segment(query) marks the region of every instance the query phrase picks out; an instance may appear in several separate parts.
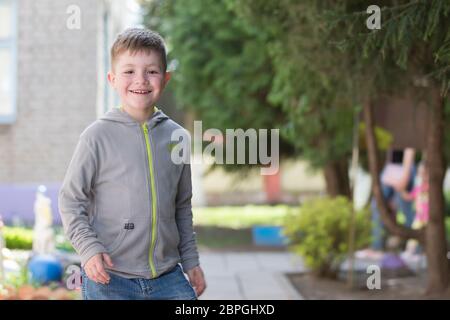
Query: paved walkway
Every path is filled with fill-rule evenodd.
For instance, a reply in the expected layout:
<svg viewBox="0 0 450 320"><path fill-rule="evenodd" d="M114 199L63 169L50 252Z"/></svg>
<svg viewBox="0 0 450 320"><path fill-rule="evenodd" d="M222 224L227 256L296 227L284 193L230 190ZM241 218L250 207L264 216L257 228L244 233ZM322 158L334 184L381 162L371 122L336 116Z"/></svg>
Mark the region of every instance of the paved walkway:
<svg viewBox="0 0 450 320"><path fill-rule="evenodd" d="M204 271L208 287L199 300L298 300L303 298L291 284L285 274L305 271L305 268L300 257L288 252L280 251L237 252L231 251L212 251L200 250L200 257L201 264ZM64 258L67 264L78 262L80 258L75 254L65 254ZM29 251L14 250L14 255L24 260L29 255Z"/></svg>
<svg viewBox="0 0 450 320"><path fill-rule="evenodd" d="M303 298L291 284L284 273L297 272L301 272L305 270L303 263L300 258L293 254L288 252L218 252L200 251L200 258L201 264L204 271L207 283L207 289L199 299L204 300L299 300Z"/></svg>

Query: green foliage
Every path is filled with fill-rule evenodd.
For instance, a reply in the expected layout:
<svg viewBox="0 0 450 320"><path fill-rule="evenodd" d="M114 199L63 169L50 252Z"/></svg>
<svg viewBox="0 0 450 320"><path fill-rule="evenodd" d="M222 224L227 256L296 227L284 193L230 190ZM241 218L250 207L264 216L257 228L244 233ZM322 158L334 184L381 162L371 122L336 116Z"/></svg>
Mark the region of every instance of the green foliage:
<svg viewBox="0 0 450 320"><path fill-rule="evenodd" d="M283 0L279 1L261 0L240 1L236 0L228 0L242 19L246 20L268 36L271 40L267 45L274 68L274 77L268 98L272 103L280 105L288 120L284 125L281 132L286 139L293 143L299 153L315 168L321 168L331 161L337 161L349 158L352 142L353 118L355 111L353 97L348 95L350 86L345 57L329 45L329 39L320 22L320 8L315 1L307 1Z"/></svg>
<svg viewBox="0 0 450 320"><path fill-rule="evenodd" d="M444 153L445 159L447 164L450 165L450 100L448 97L445 102L444 113L444 143L443 141L444 149Z"/></svg>
<svg viewBox="0 0 450 320"><path fill-rule="evenodd" d="M31 284L35 288L39 286L37 282L35 282L31 281L31 278L26 261L22 261L18 264L20 264L20 269L18 273L9 273L6 278L5 281L5 285L10 286L17 289L23 286Z"/></svg>
<svg viewBox="0 0 450 320"><path fill-rule="evenodd" d="M447 242L450 244L450 217L446 217L445 222L445 226Z"/></svg>
<svg viewBox="0 0 450 320"><path fill-rule="evenodd" d="M76 252L72 245L63 235L58 235L58 233L55 237L55 245L56 249L68 252Z"/></svg>
<svg viewBox="0 0 450 320"><path fill-rule="evenodd" d="M411 86L418 79L425 79L432 86L441 87L445 92L450 86L450 3L446 0L419 0L383 1L377 5L382 6L381 17L381 30L369 30L366 26L367 13L366 8L373 3L367 0L353 0L339 3L325 9L323 13L324 23L329 33L336 36L335 41L336 45L350 56L358 57L352 71L365 75L364 78L372 84L365 87L376 94L381 90L402 90L407 86Z"/></svg>
<svg viewBox="0 0 450 320"><path fill-rule="evenodd" d="M336 1L320 0L245 0L230 0L206 1L200 0L142 0L147 11L145 24L162 32L168 41L171 60L179 63L171 84L182 107L193 110L204 122L205 127L226 128L260 128L281 127L282 138L295 147L296 155L300 155L316 168L324 167L331 161L345 160L350 158L354 114L359 111L357 105L364 103L367 98L376 97L383 93L399 94L412 87L415 82L429 83L418 93L437 86L447 89L450 84L450 3L446 0L419 1L402 0L398 1L386 0L377 3L382 9L381 30L370 30L366 27L367 7L374 3L367 0ZM450 116L446 116L448 128Z"/></svg>
<svg viewBox="0 0 450 320"><path fill-rule="evenodd" d="M3 230L5 240L5 244L7 248L12 249L16 249L31 250L33 241L33 233L32 229L30 229L19 227L9 227L5 226Z"/></svg>
<svg viewBox="0 0 450 320"><path fill-rule="evenodd" d="M378 150L378 155L379 159L384 159L383 157L385 156L387 151L393 142L393 138L392 134L388 131L380 127L376 126L374 129ZM361 166L365 171L369 172L368 155L367 147L366 142L366 128L365 123L360 123L359 128L359 145L360 151L359 158L359 162Z"/></svg>
<svg viewBox="0 0 450 320"><path fill-rule="evenodd" d="M387 151L390 147L393 141L393 137L391 133L388 131L380 127L375 127L374 129L376 141L377 141L377 146L380 151ZM366 128L365 123L361 123L359 126L359 146L360 150L367 150L366 141Z"/></svg>
<svg viewBox="0 0 450 320"><path fill-rule="evenodd" d="M267 36L255 27L238 18L235 12L223 1L183 0L170 0L166 1L143 1L147 14L144 20L146 25L161 32L167 40L170 50L168 59L178 66L173 74L170 86L174 91L179 107L194 111L195 115L202 120L204 130L215 127L223 132L228 128L257 129L277 128L285 116L276 106L268 101L267 96L273 80L274 73L267 49ZM291 145L282 139L280 153L291 155ZM232 166L224 165L224 169L243 168L247 166Z"/></svg>
<svg viewBox="0 0 450 320"><path fill-rule="evenodd" d="M450 217L450 190L448 190L448 191L444 193L445 209L445 213L447 217ZM449 220L448 222L450 223L450 218L446 219ZM450 232L448 232L449 237L450 236ZM446 229L449 230L450 230L450 228Z"/></svg>
<svg viewBox="0 0 450 320"><path fill-rule="evenodd" d="M196 237L197 243L201 250L203 248L218 250L219 249L231 249L233 250L237 248L249 247L253 245L252 229L248 228L241 228L237 229L217 227L213 226L195 226Z"/></svg>
<svg viewBox="0 0 450 320"><path fill-rule="evenodd" d="M69 240L66 237L63 230L62 226L56 226L54 227L55 239L55 245L56 249L68 252L76 252Z"/></svg>
<svg viewBox="0 0 450 320"><path fill-rule="evenodd" d="M271 1L240 2L232 0L210 1L195 0L183 1L146 1L147 14L147 25L161 31L167 38L172 49L170 57L179 63L173 78L175 91L179 103L195 112L203 121L205 127L226 128L281 128L281 154L292 155L292 146L295 147L295 154L307 159L313 168L320 168L329 162L348 157L350 153L353 113L353 109L348 101L340 101L337 97L345 78L335 70L340 65L329 59L334 54L330 52L322 53L320 46L324 41L320 39L320 30L315 27L314 15L302 14L302 9L295 5L293 11L288 5L296 2L282 1L287 6ZM335 73L333 78L327 73L330 69ZM298 28L308 28L300 33ZM320 40L311 42L310 37Z"/></svg>
<svg viewBox="0 0 450 320"><path fill-rule="evenodd" d="M303 257L307 266L319 276L331 276L335 274L335 266L342 261L348 252L348 246L349 232L352 210L352 204L347 198L343 197L329 198L327 197L310 200L306 202L300 207L292 211L286 218L284 224L284 231L286 235L290 240L292 250ZM369 244L370 236L370 218L366 209L365 211L355 212L355 249L359 249Z"/></svg>
<svg viewBox="0 0 450 320"><path fill-rule="evenodd" d="M12 249L32 250L33 240L33 229L29 228L19 227L13 227L5 226L3 230L3 234L5 239L5 244L7 248ZM62 233L62 229L58 228L55 228L55 243L56 249L71 252L76 252L70 243Z"/></svg>

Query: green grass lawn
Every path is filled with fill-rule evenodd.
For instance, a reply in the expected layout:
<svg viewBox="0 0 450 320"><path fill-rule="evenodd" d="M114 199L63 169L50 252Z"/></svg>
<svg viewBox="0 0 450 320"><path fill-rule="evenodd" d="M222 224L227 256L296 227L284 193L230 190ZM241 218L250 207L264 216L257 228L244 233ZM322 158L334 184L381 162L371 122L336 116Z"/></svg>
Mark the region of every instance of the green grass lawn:
<svg viewBox="0 0 450 320"><path fill-rule="evenodd" d="M250 205L246 206L235 206L219 207L193 208L194 221L194 225L197 236L197 241L200 248L219 249L227 249L231 248L236 249L256 249L253 243L252 232L252 227L256 225L273 225L277 226L282 225L283 221L289 210L289 207L284 205L270 206L263 206Z"/></svg>
<svg viewBox="0 0 450 320"><path fill-rule="evenodd" d="M270 206L263 206L250 205L246 206L211 207L201 208L193 208L194 222L194 226L210 226L235 229L239 229L250 228L255 225L282 225L284 217L286 216L289 210L289 206L284 205Z"/></svg>
<svg viewBox="0 0 450 320"><path fill-rule="evenodd" d="M200 249L216 249L240 248L253 246L253 242L251 229L247 228L236 229L215 227L213 226L195 226L194 229L196 233L196 237L197 243Z"/></svg>

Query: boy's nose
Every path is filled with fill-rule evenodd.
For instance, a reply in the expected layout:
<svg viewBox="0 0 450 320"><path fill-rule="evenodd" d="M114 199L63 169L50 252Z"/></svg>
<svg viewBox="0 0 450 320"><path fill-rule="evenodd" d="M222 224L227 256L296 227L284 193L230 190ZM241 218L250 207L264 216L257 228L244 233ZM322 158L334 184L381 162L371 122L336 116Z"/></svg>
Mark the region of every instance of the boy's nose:
<svg viewBox="0 0 450 320"><path fill-rule="evenodd" d="M147 83L149 80L148 75L145 73L138 73L135 79L135 82L138 83Z"/></svg>

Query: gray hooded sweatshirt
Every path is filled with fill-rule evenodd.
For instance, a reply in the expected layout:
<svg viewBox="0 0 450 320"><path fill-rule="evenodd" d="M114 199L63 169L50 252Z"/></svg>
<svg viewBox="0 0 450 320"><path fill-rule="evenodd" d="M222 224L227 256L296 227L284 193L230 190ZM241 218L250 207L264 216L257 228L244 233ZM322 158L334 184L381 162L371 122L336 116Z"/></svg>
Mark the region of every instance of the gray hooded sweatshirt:
<svg viewBox="0 0 450 320"><path fill-rule="evenodd" d="M186 163L176 164L171 161L171 135L174 130L184 129L156 108L152 117L142 125L124 112L115 108L88 127L81 135L63 182L59 195L59 208L64 230L66 235L81 258L82 267L93 256L99 253L109 253L114 265L109 271L130 278L140 277L147 278L155 278L168 271L180 262L185 272L200 264L193 227L191 204L192 190L190 165Z"/></svg>

